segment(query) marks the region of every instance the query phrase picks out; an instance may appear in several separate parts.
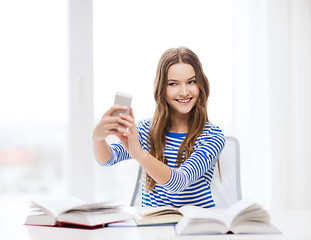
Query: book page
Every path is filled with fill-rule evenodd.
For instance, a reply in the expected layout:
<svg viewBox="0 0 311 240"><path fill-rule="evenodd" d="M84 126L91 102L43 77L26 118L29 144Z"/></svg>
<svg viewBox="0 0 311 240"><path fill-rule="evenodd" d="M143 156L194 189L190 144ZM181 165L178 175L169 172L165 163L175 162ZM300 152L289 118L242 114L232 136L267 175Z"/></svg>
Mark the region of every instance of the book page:
<svg viewBox="0 0 311 240"><path fill-rule="evenodd" d="M244 199L234 204L228 209L227 208L226 220L231 223L229 224L231 225L235 218L242 212L251 206L255 204L256 203L251 200L248 199L244 200Z"/></svg>
<svg viewBox="0 0 311 240"><path fill-rule="evenodd" d="M177 234L183 234L188 235L188 234L192 235L203 234L223 234L228 232L229 230L228 226L227 226L221 221L217 220L214 218L194 218L184 217L175 225L175 229ZM204 209L207 210L209 209Z"/></svg>
<svg viewBox="0 0 311 240"><path fill-rule="evenodd" d="M267 211L261 207L261 205L250 200L244 200L235 204L231 207L229 208L227 216L231 223L231 228L235 228L240 225L244 224L244 225L249 223L262 224L266 224L270 222L270 217Z"/></svg>
<svg viewBox="0 0 311 240"><path fill-rule="evenodd" d="M74 212L88 212L86 213L94 212L94 213L98 212L102 213L104 212L106 213L111 212L115 212L121 209L121 207L120 205L104 202L98 202L96 203L91 203L81 204L75 207L68 209L70 210L65 211L65 213Z"/></svg>
<svg viewBox="0 0 311 240"><path fill-rule="evenodd" d="M61 213L67 210L85 203L85 202L76 198L70 197L65 197L63 198L57 198L53 199L49 198L47 199L42 199L34 201L32 201L32 207L37 208L45 212L46 213L55 217Z"/></svg>
<svg viewBox="0 0 311 240"><path fill-rule="evenodd" d="M163 215L174 214L181 215L181 214L177 208L167 207L145 207L141 208L136 208L137 215L138 214L142 216L154 216Z"/></svg>
<svg viewBox="0 0 311 240"><path fill-rule="evenodd" d="M274 234L281 233L275 226L269 223L255 222L253 222L249 221L251 222L246 222L242 224L237 225L231 230L235 233L241 234L256 233Z"/></svg>
<svg viewBox="0 0 311 240"><path fill-rule="evenodd" d="M98 213L100 212L86 212L82 211L84 212L72 212L60 214L58 217L58 221L63 224L67 224L80 225L92 227L101 225L111 223L127 220L132 219L132 215L130 212L122 211L109 212L109 213L104 212Z"/></svg>
<svg viewBox="0 0 311 240"><path fill-rule="evenodd" d="M218 222L222 222L226 225L229 226L231 226L227 224L230 223L227 221L225 217L226 209L214 208L206 209L194 206L184 206L179 209L179 211L186 217L192 219L210 219L214 220Z"/></svg>
<svg viewBox="0 0 311 240"><path fill-rule="evenodd" d="M137 225L152 225L165 224L169 224L176 223L181 219L182 215L178 210L177 208L169 207L143 207L141 208L135 208L134 218Z"/></svg>

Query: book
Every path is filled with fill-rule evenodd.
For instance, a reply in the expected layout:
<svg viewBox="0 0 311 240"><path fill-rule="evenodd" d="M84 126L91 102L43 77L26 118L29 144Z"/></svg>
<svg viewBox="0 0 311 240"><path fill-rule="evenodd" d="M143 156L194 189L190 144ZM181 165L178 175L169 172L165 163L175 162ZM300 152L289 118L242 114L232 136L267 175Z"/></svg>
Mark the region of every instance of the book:
<svg viewBox="0 0 311 240"><path fill-rule="evenodd" d="M65 227L71 227L92 228L101 227L107 224L132 219L132 214L127 209L120 206L104 202L94 203L87 203L79 199L71 197L63 197L65 198L48 199L44 199L33 201L31 203L31 213L26 218L25 225L54 226Z"/></svg>
<svg viewBox="0 0 311 240"><path fill-rule="evenodd" d="M136 208L136 210L134 214L134 219L136 223L138 226L151 225L168 225L175 224L182 218L182 214L181 213L177 208L169 207L143 207L141 208Z"/></svg>
<svg viewBox="0 0 311 240"><path fill-rule="evenodd" d="M181 235L194 234L224 234L228 233L239 234L244 234L261 233L268 234L281 233L271 222L269 213L259 204L250 200L241 200L226 209L221 209L217 208L209 209L205 209L193 206L183 206L179 211L183 214L183 218L175 225L175 229L176 233Z"/></svg>

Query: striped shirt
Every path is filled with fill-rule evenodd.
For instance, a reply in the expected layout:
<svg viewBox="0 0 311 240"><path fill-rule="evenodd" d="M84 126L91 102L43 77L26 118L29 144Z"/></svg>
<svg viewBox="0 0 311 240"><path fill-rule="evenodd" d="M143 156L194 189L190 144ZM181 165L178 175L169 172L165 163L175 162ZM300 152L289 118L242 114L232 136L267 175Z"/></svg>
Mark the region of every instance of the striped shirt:
<svg viewBox="0 0 311 240"><path fill-rule="evenodd" d="M179 148L187 133L180 133L166 132L166 143L164 155L168 161L167 165L171 168L171 176L168 182L164 185L156 184L154 188L145 192L145 178L142 185L142 206L150 206L154 207L161 206L165 206L180 207L189 204L207 208L216 206L212 197L210 185L217 160L225 144L225 139L221 130L207 121L201 134L196 141L191 156L177 168L175 165ZM113 165L123 160L131 158L127 151L124 148L121 142L110 144L112 154L111 159L103 165ZM148 136L151 125L151 119L140 121L137 126L141 147L145 150L150 151L150 146L148 140Z"/></svg>

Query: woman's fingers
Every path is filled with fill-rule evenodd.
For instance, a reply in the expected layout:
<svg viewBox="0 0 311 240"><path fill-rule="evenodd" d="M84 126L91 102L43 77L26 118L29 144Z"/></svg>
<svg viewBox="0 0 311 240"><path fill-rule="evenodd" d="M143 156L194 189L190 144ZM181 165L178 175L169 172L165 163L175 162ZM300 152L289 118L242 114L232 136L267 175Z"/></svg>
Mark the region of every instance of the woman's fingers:
<svg viewBox="0 0 311 240"><path fill-rule="evenodd" d="M103 115L106 116L113 116L113 113L116 111L124 111L128 109L126 106L118 105L114 105Z"/></svg>
<svg viewBox="0 0 311 240"><path fill-rule="evenodd" d="M131 116L123 114L120 114L120 118L117 120L119 124L123 126L126 129L130 129L134 128L136 129L135 121L136 120L131 117Z"/></svg>
<svg viewBox="0 0 311 240"><path fill-rule="evenodd" d="M134 132L130 129L132 129L135 127L136 130L135 122L132 109L130 109L130 115L128 115L121 113L117 116L114 116L113 113L117 111L123 111L129 108L125 107L127 106L115 105L114 105L104 114L99 123L94 130L93 134L93 138L97 140L101 140L105 139L108 135L114 135L120 138L121 138L130 132L126 132L129 131Z"/></svg>
<svg viewBox="0 0 311 240"><path fill-rule="evenodd" d="M119 138L120 134L118 130L116 130L120 127L125 127L117 121L119 117L106 116L104 115L99 123L95 128L93 132L93 138L100 141L105 139L107 136L111 135L115 135Z"/></svg>
<svg viewBox="0 0 311 240"><path fill-rule="evenodd" d="M131 107L129 112L131 117L134 119L133 108Z"/></svg>

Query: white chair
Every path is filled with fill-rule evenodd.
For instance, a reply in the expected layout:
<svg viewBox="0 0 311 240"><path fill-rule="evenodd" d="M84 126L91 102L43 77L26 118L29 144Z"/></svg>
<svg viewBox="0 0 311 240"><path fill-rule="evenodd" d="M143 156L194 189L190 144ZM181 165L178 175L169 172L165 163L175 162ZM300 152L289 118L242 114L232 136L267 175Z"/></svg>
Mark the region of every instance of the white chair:
<svg viewBox="0 0 311 240"><path fill-rule="evenodd" d="M137 176L136 183L132 197L130 204L130 206L139 206L140 208L142 201L142 175L143 171L141 166L139 165L138 173Z"/></svg>
<svg viewBox="0 0 311 240"><path fill-rule="evenodd" d="M236 138L226 136L226 144L219 158L220 174L219 173L217 163L214 172L211 187L212 195L216 205L216 207L225 208L229 207L234 203L241 199L240 168L240 154L239 149L240 149L238 140ZM138 176L137 174L136 185L132 197L130 205L133 206L141 206L141 182L143 170L139 165Z"/></svg>
<svg viewBox="0 0 311 240"><path fill-rule="evenodd" d="M219 173L217 163L215 168L212 181L211 188L212 195L216 205L216 207L225 208L229 207L236 202L242 199L241 191L240 174L240 149L238 140L236 138L227 136L226 139L226 144L219 158L220 174Z"/></svg>

